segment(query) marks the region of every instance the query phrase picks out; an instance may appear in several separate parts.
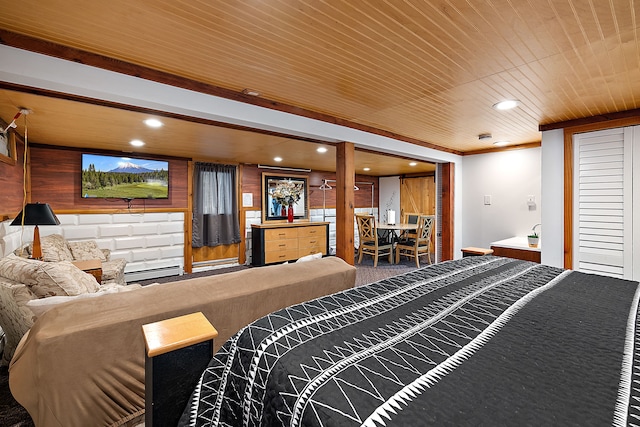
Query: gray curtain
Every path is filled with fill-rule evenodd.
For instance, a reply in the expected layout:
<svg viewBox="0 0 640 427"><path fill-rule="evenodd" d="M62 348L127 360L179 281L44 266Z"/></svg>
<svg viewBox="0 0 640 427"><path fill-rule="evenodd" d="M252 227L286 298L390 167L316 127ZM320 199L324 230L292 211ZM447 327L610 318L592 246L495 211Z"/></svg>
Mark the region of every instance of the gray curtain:
<svg viewBox="0 0 640 427"><path fill-rule="evenodd" d="M194 187L193 204L192 247L215 246L240 242L239 218L236 191L237 167L232 165L225 165L195 162L193 183Z"/></svg>

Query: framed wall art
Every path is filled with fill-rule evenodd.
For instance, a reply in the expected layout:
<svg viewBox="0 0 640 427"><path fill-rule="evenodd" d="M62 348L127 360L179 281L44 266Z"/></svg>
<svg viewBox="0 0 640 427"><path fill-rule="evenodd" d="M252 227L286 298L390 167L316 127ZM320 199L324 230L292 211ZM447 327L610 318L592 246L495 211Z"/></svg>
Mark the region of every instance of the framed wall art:
<svg viewBox="0 0 640 427"><path fill-rule="evenodd" d="M287 212L289 204L293 209L294 218L300 220L309 220L308 191L307 176L283 175L276 175L263 173L263 188L262 205L263 221L280 220L278 221L287 220L288 216Z"/></svg>

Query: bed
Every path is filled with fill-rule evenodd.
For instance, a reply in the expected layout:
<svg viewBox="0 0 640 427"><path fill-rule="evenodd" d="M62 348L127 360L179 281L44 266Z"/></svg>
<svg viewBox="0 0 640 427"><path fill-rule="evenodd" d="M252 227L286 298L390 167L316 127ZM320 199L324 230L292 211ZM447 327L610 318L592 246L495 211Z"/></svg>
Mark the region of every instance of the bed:
<svg viewBox="0 0 640 427"><path fill-rule="evenodd" d="M203 374L180 420L180 426L308 426L543 425L634 425L640 421L637 335L638 282L593 275L503 257L479 256L432 265L388 279L296 305L271 314L242 329L219 350Z"/></svg>

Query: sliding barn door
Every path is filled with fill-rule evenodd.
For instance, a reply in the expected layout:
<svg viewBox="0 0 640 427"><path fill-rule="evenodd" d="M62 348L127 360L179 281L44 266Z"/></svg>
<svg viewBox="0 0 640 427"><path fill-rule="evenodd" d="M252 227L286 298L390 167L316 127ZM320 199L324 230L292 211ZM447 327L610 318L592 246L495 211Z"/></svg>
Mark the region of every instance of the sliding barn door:
<svg viewBox="0 0 640 427"><path fill-rule="evenodd" d="M427 177L402 177L400 181L400 209L401 207L400 217L402 218L404 213L420 213L428 215L436 215L436 189L435 176L429 176ZM436 249L439 233L436 229L431 235L431 252L436 255L440 253ZM436 227L440 226L437 222Z"/></svg>
<svg viewBox="0 0 640 427"><path fill-rule="evenodd" d="M401 210L401 215L406 212L413 213L422 213L430 215L435 214L436 206L435 176L430 176L429 177L401 178L400 204Z"/></svg>
<svg viewBox="0 0 640 427"><path fill-rule="evenodd" d="M633 201L634 197L633 184L634 153L634 144L639 152L638 144L640 128L626 127L579 134L574 136L574 238L573 245L574 269L586 272L590 272L631 279L639 272L634 273L634 222ZM636 185L636 199L640 201L640 188ZM640 222L636 222L636 227L640 229ZM636 250L640 256L640 250L636 244Z"/></svg>

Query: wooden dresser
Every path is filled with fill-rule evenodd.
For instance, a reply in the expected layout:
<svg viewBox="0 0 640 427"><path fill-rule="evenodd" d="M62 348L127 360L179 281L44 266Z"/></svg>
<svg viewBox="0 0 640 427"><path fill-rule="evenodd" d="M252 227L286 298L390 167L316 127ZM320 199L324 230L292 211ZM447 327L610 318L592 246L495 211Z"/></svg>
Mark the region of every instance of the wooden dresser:
<svg viewBox="0 0 640 427"><path fill-rule="evenodd" d="M252 225L252 265L257 266L295 260L301 257L319 252L324 255L328 254L329 246L329 222L295 222L293 223L259 224Z"/></svg>

